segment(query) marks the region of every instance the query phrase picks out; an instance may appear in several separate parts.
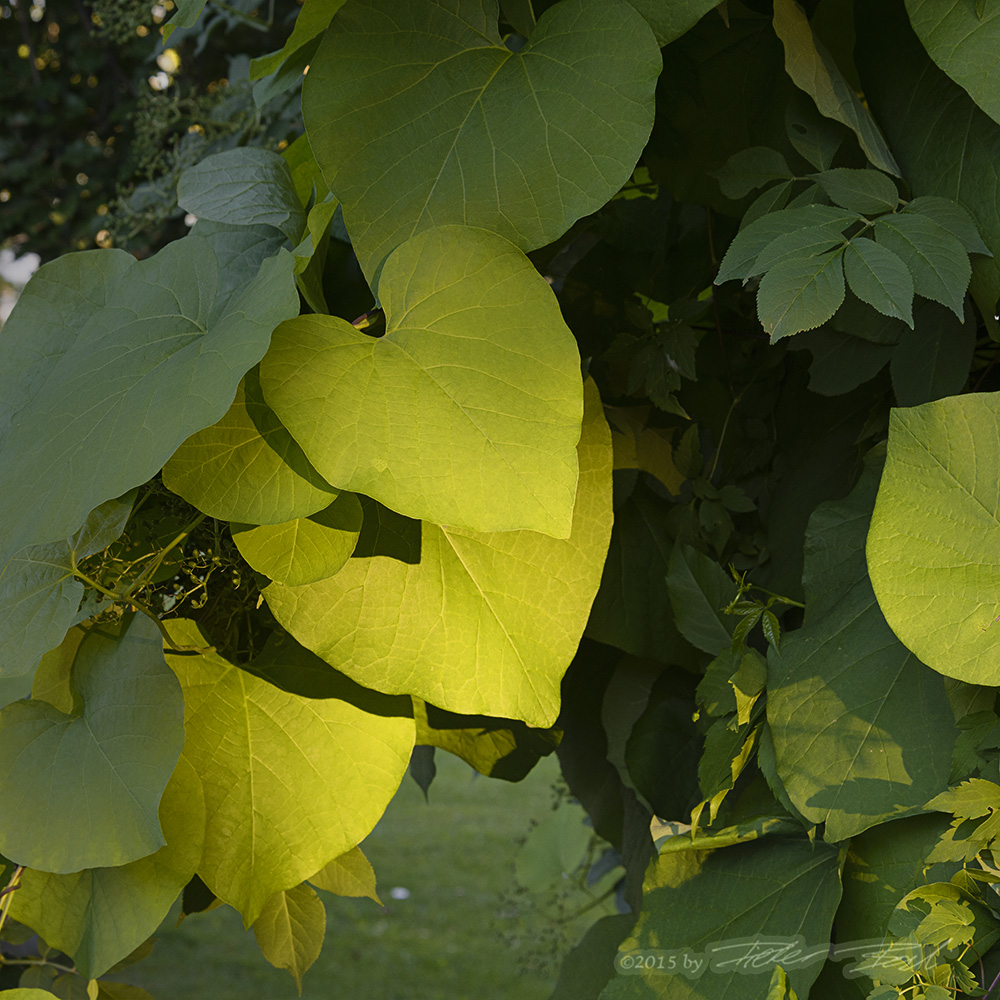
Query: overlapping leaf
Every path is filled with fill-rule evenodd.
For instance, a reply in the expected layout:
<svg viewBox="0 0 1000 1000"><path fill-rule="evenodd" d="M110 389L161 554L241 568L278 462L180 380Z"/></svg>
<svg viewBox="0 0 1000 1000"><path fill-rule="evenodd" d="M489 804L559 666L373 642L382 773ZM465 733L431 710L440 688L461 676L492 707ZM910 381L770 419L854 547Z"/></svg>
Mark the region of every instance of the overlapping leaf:
<svg viewBox="0 0 1000 1000"><path fill-rule="evenodd" d="M311 144L330 187L344 205L345 221L368 279L395 247L428 226L458 222L493 230L528 251L559 237L575 220L601 207L629 178L652 127L654 86L662 65L656 40L641 16L623 0L561 2L542 15L527 45L515 53L504 45L498 33L496 1L473 0L458 10L424 0L354 0L338 13L312 61L303 87L303 113Z"/></svg>
<svg viewBox="0 0 1000 1000"><path fill-rule="evenodd" d="M183 708L180 687L163 660L159 630L146 618L138 615L128 625L92 629L79 645L73 665L73 681L83 705L80 715L69 716L43 701L18 701L0 711L0 795L5 803L4 822L0 826L0 852L26 866L59 874L88 868L122 865L153 853L165 844L156 810L184 743ZM65 823L66 802L76 803L74 824Z"/></svg>
<svg viewBox="0 0 1000 1000"><path fill-rule="evenodd" d="M334 859L307 880L318 888L341 896L359 898L369 898L381 905L376 889L376 876L370 862L358 846Z"/></svg>
<svg viewBox="0 0 1000 1000"><path fill-rule="evenodd" d="M288 693L222 659L218 654L172 655L168 658L184 689L186 734L185 754L201 775L208 819L203 857L199 873L213 893L239 910L247 927L256 920L271 896L296 886L331 860L356 846L373 828L403 777L415 735L411 717L374 715L336 698L312 699ZM195 623L179 619L167 623L173 637L181 645L203 645Z"/></svg>
<svg viewBox="0 0 1000 1000"><path fill-rule="evenodd" d="M254 936L265 958L275 967L287 970L292 976L301 994L302 976L318 957L322 948L326 926L326 911L316 892L309 885L301 884L290 889L276 893L269 899L253 925Z"/></svg>
<svg viewBox="0 0 1000 1000"><path fill-rule="evenodd" d="M298 586L316 582L334 575L351 555L357 543L362 523L362 509L356 495L343 493L327 508L310 516L281 524L260 526L232 525L233 539L241 554L253 568L279 584Z"/></svg>
<svg viewBox="0 0 1000 1000"><path fill-rule="evenodd" d="M259 381L259 370L255 367L248 372L239 386L233 404L220 421L188 438L163 467L163 481L166 486L210 516L225 520L261 525L276 524L306 517L328 506L338 494L314 469L299 446L264 400Z"/></svg>
<svg viewBox="0 0 1000 1000"><path fill-rule="evenodd" d="M274 325L298 311L288 254L268 259L244 291L219 310L215 301L219 283L218 259L207 241L188 236L141 263L119 249L67 255L39 268L0 334L0 482L6 513L0 535L0 566L26 544L44 543L71 535L95 506L149 479L187 436L219 419L231 403L240 377L263 356Z"/></svg>
<svg viewBox="0 0 1000 1000"><path fill-rule="evenodd" d="M645 18L654 32L660 47L680 37L697 23L706 14L718 5L709 0L629 0L630 4Z"/></svg>
<svg viewBox="0 0 1000 1000"><path fill-rule="evenodd" d="M483 534L427 523L422 526L420 561L414 565L383 556L353 558L336 576L317 584L295 588L272 585L263 592L277 619L299 642L360 683L388 693L409 693L453 712L520 719L533 726L551 726L558 713L560 680L578 646L600 578L611 528L611 443L596 390L588 381L583 435L579 447L580 475L571 534L565 541L526 531Z"/></svg>
<svg viewBox="0 0 1000 1000"><path fill-rule="evenodd" d="M980 10L980 4L967 3L962 0L905 0L910 21L924 48L939 67L968 92L975 102L996 121L1000 121L1000 9Z"/></svg>
<svg viewBox="0 0 1000 1000"><path fill-rule="evenodd" d="M58 543L28 546L16 554L0 579L0 678L30 674L44 653L59 645L66 632L78 619L77 614L85 589L72 573L76 564L111 544L123 531L136 494L132 492L123 497L102 504L90 514L81 529L72 537Z"/></svg>
<svg viewBox="0 0 1000 1000"><path fill-rule="evenodd" d="M154 933L201 860L205 820L204 800L198 775L182 755L164 793L158 810L166 845L149 856L118 867L94 868L70 874L56 875L28 869L12 902L11 916L37 931L50 945L72 956L80 973L92 979L102 975Z"/></svg>
<svg viewBox="0 0 1000 1000"><path fill-rule="evenodd" d="M549 287L523 255L507 241L483 230L447 225L419 234L394 253L385 266L382 303L387 319L387 334L376 339L331 316L304 316L279 326L260 372L265 398L323 477L337 487L363 493L408 516L483 531L529 528L565 538L570 529L577 476L576 446L581 428L582 392L577 347Z"/></svg>
<svg viewBox="0 0 1000 1000"><path fill-rule="evenodd" d="M871 459L858 486L845 500L825 503L812 515L806 537L806 617L804 627L786 636L780 653L769 651L768 720L776 752L778 773L795 807L813 823L825 822L825 839L839 842L890 818L922 811L925 803L947 785L956 733L942 680L920 662L894 637L876 603L866 570L864 551L869 515L877 487L880 463Z"/></svg>
<svg viewBox="0 0 1000 1000"><path fill-rule="evenodd" d="M944 675L991 686L1000 683L1000 659L997 655L1000 627L992 623L1000 608L1000 394L990 393L951 397L891 413L886 467L875 507L868 542L868 567L879 605L894 633L923 661Z"/></svg>

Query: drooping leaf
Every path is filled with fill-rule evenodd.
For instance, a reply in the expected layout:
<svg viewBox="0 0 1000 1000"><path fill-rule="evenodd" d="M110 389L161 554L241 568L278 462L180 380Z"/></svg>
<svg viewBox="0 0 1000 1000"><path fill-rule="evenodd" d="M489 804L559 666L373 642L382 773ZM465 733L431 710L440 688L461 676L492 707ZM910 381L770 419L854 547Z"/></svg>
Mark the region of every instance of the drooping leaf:
<svg viewBox="0 0 1000 1000"><path fill-rule="evenodd" d="M683 998L687 1000L716 1000L720 997L748 1000L764 997L769 984L764 976L750 974L741 964L753 939L799 938L817 951L814 962L803 951L787 974L798 995L806 997L828 951L832 921L841 895L837 849L801 838L774 837L712 851L663 852L648 871L643 887L643 906L634 930L620 947L616 976L601 995L602 1000L624 1000L636 997ZM654 968L626 967L625 955L666 946L685 949L703 962L700 976L668 975Z"/></svg>
<svg viewBox="0 0 1000 1000"><path fill-rule="evenodd" d="M801 331L816 328L831 318L844 300L845 291L843 262L843 249L801 260L786 260L772 268L761 281L757 298L758 318L773 342Z"/></svg>
<svg viewBox="0 0 1000 1000"><path fill-rule="evenodd" d="M504 45L497 31L496 3L474 0L459 11L421 0L356 0L339 11L312 62L303 87L303 114L311 145L332 191L343 203L346 223L365 274L371 279L388 253L424 228L457 222L494 231L526 251L553 242L577 219L598 209L628 180L652 127L654 86L662 65L657 44L646 22L623 0L561 3L544 12L527 44L516 54Z"/></svg>
<svg viewBox="0 0 1000 1000"><path fill-rule="evenodd" d="M869 515L877 488L880 462L871 459L856 489L845 500L823 503L812 516L807 533L805 580L807 609L804 627L785 636L780 652L769 650L768 720L776 752L778 773L795 807L812 823L826 822L824 838L832 842L844 840L882 821L922 811L927 800L946 786L950 774L951 754L957 733L942 681L897 641L882 617L867 576L864 551Z"/></svg>
<svg viewBox="0 0 1000 1000"><path fill-rule="evenodd" d="M12 903L11 915L39 933L48 944L72 956L80 973L90 979L102 976L155 932L184 886L192 877L201 859L205 820L205 810L201 782L193 768L182 755L160 801L159 814L166 845L147 857L116 867L92 868L72 874L57 875L31 869L25 871Z"/></svg>
<svg viewBox="0 0 1000 1000"><path fill-rule="evenodd" d="M355 494L342 493L329 507L310 516L281 524L257 526L233 524L232 529L233 540L241 554L252 567L278 584L297 586L316 582L334 575L354 551L362 524L362 508Z"/></svg>
<svg viewBox="0 0 1000 1000"><path fill-rule="evenodd" d="M180 446L163 468L163 484L210 516L225 520L261 525L278 524L313 514L329 505L338 494L316 471L301 449L264 400L257 366L247 372L238 389L232 405L220 421L192 435Z"/></svg>
<svg viewBox="0 0 1000 1000"><path fill-rule="evenodd" d="M536 729L516 720L482 716L460 715L414 699L414 716L417 728L417 744L441 748L460 757L479 772L490 777L511 781L521 781L542 757L552 753L560 743L561 731L557 729Z"/></svg>
<svg viewBox="0 0 1000 1000"><path fill-rule="evenodd" d="M1000 290L1000 188L990 179L1000 156L1000 126L974 104L966 92L935 67L909 25L902 0L858 6L857 62L867 99L886 131L915 196L937 196L955 200L972 216L993 257L975 259L972 292L987 322L991 324ZM946 229L951 228L940 218L933 218Z"/></svg>
<svg viewBox="0 0 1000 1000"><path fill-rule="evenodd" d="M337 698L315 699L290 694L212 654L175 654L168 649L169 660L184 689L186 741L185 754L201 776L205 794L207 821L204 855L198 872L210 889L241 912L246 927L255 921L272 895L291 888L358 844L374 826L402 779L415 737L412 717L373 715ZM186 645L204 645L195 623L177 618L166 624L176 642Z"/></svg>
<svg viewBox="0 0 1000 1000"><path fill-rule="evenodd" d="M993 392L952 397L891 412L886 466L872 518L867 550L869 570L879 605L894 633L924 662L946 676L985 685L1000 684L1000 665L996 653L1000 632L991 624L1000 610L1000 556L997 527L1000 518L1000 395Z"/></svg>
<svg viewBox="0 0 1000 1000"><path fill-rule="evenodd" d="M326 30L335 14L344 4L345 0L303 0L291 34L281 50L253 59L250 66L250 80L257 80L274 72L285 62L306 45Z"/></svg>
<svg viewBox="0 0 1000 1000"><path fill-rule="evenodd" d="M790 179L794 176L782 154L776 150L766 147L750 147L733 155L720 170L715 172L715 176L723 193L729 198L736 200L743 198L751 192L773 181Z"/></svg>
<svg viewBox="0 0 1000 1000"><path fill-rule="evenodd" d="M0 566L22 546L70 536L97 505L149 479L187 436L219 419L232 401L239 380L262 356L275 325L299 310L287 253L265 261L256 277L219 312L214 303L219 280L217 258L206 240L187 236L140 263L120 249L69 254L39 268L0 333L0 489L5 499L5 516L0 535Z"/></svg>
<svg viewBox="0 0 1000 1000"><path fill-rule="evenodd" d="M45 652L58 646L66 632L75 622L85 587L72 574L75 565L111 544L123 531L136 495L131 492L122 497L105 502L92 511L78 532L63 542L26 547L16 554L0 578L0 678L29 675Z"/></svg>
<svg viewBox="0 0 1000 1000"><path fill-rule="evenodd" d="M976 344L976 325L965 316L961 321L949 310L934 301L917 301L914 313L914 329L905 332L892 352L891 373L897 404L901 406L915 406L946 396L962 392L968 378Z"/></svg>
<svg viewBox="0 0 1000 1000"><path fill-rule="evenodd" d="M60 874L89 868L122 865L153 853L165 844L156 810L184 743L181 691L163 658L159 632L147 618L138 615L122 627L104 626L90 630L79 646L73 666L73 680L83 705L81 714L70 717L43 701L17 701L0 711L0 793L6 805L0 831L0 852L26 866ZM75 823L63 822L65 802L76 802Z"/></svg>
<svg viewBox="0 0 1000 1000"><path fill-rule="evenodd" d="M857 297L885 315L903 320L912 330L913 326L912 310L914 290L914 281L908 268L898 256L882 244L865 237L855 237L848 243L844 256L844 272L849 286Z"/></svg>
<svg viewBox="0 0 1000 1000"><path fill-rule="evenodd" d="M785 126L788 137L797 152L818 170L829 170L835 157L842 146L847 133L842 124L820 114L813 101L800 91L789 104L785 116Z"/></svg>
<svg viewBox="0 0 1000 1000"><path fill-rule="evenodd" d="M718 5L710 0L629 0L630 4L645 18L654 32L658 43L661 47L681 37L706 14Z"/></svg>
<svg viewBox="0 0 1000 1000"><path fill-rule="evenodd" d="M874 226L876 240L902 260L912 274L915 288L921 296L938 302L950 308L960 320L964 318L964 300L971 276L971 266L964 248L958 240L929 217L912 213L900 213L878 219Z"/></svg>
<svg viewBox="0 0 1000 1000"><path fill-rule="evenodd" d="M269 963L278 968L287 970L292 976L301 995L302 976L320 955L326 928L325 907L315 891L309 885L301 884L289 889L276 893L268 899L253 925L254 936L262 953Z"/></svg>
<svg viewBox="0 0 1000 1000"><path fill-rule="evenodd" d="M318 888L344 897L369 898L382 906L376 890L376 875L369 861L360 848L356 847L331 861L318 872L309 877L308 881Z"/></svg>
<svg viewBox="0 0 1000 1000"><path fill-rule="evenodd" d="M476 533L423 522L419 563L411 564L380 556L352 559L334 578L301 588L270 586L263 592L276 618L295 638L339 670L380 691L412 694L450 711L518 719L534 726L551 726L559 710L559 682L578 645L598 586L610 536L612 446L595 387L588 381L583 435L579 446L580 474L572 533L563 541L535 532Z"/></svg>
<svg viewBox="0 0 1000 1000"><path fill-rule="evenodd" d="M294 187L288 164L279 154L257 147L238 147L209 156L181 173L178 185L178 203L185 211L214 222L240 226L267 225L279 230L294 244L301 238L305 225L305 214Z"/></svg>
<svg viewBox="0 0 1000 1000"><path fill-rule="evenodd" d="M794 0L774 0L774 28L784 45L786 70L798 87L811 97L822 114L844 124L854 132L868 160L881 170L899 176L900 169L878 126L829 54L814 36L805 13Z"/></svg>
<svg viewBox="0 0 1000 1000"><path fill-rule="evenodd" d="M938 66L969 93L973 100L995 121L1000 122L1000 10L994 8L987 13L962 2L943 3L932 0L905 0L910 22L925 49Z"/></svg>
<svg viewBox="0 0 1000 1000"><path fill-rule="evenodd" d="M717 562L685 544L677 542L670 557L667 579L667 588L678 630L691 644L715 656L729 645L735 620L722 612L736 593L736 585Z"/></svg>
<svg viewBox="0 0 1000 1000"><path fill-rule="evenodd" d="M565 538L570 529L577 476L576 447L580 432L582 393L577 346L560 314L555 296L524 255L507 241L483 230L449 226L422 232L392 254L383 271L383 302L388 330L382 338L367 337L340 318L307 315L279 326L260 371L265 398L323 477L336 487L363 493L406 515L479 531L530 529Z"/></svg>
<svg viewBox="0 0 1000 1000"><path fill-rule="evenodd" d="M194 26L208 0L176 0L176 13L164 27L163 32L164 44L176 28L186 28Z"/></svg>
<svg viewBox="0 0 1000 1000"><path fill-rule="evenodd" d="M834 244L840 241L846 229L859 220L857 215L827 206L811 205L804 208L783 210L770 213L755 221L739 232L730 245L723 260L716 281L716 285L735 278L745 278L762 273L757 264L759 256L778 239L805 231L808 235L803 247L823 243L826 237ZM779 259L771 250L772 261Z"/></svg>

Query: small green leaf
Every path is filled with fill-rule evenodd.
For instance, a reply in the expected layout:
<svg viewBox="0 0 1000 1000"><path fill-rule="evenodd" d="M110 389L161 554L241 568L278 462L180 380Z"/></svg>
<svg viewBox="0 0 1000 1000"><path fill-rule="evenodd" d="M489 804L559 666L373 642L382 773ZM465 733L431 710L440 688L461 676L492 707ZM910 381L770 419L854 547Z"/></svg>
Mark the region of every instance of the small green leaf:
<svg viewBox="0 0 1000 1000"><path fill-rule="evenodd" d="M654 32L658 43L661 47L681 37L718 4L712 0L648 0L629 0L630 4L645 18Z"/></svg>
<svg viewBox="0 0 1000 1000"><path fill-rule="evenodd" d="M307 885L302 884L270 896L253 925L254 936L262 953L269 963L278 968L288 970L301 994L302 976L318 958L322 948L326 927L326 915L324 905L314 890Z"/></svg>
<svg viewBox="0 0 1000 1000"><path fill-rule="evenodd" d="M92 629L79 645L73 667L73 679L83 705L80 716L68 716L43 701L17 701L0 711L0 797L7 805L0 831L0 852L26 866L54 873L75 872L85 868L123 865L156 851L165 844L156 810L184 743L183 704L178 682L164 662L159 631L145 616L135 616L129 623ZM63 823L63 806L68 800L77 803L74 824Z"/></svg>
<svg viewBox="0 0 1000 1000"><path fill-rule="evenodd" d="M363 493L408 516L479 531L529 529L564 538L569 533L577 478L576 444L579 440L583 398L578 349L550 288L523 254L503 238L482 230L451 226L424 231L394 252L385 265L382 305L388 318L386 335L374 339L335 317L310 315L280 325L260 369L266 399L324 478L336 487Z"/></svg>
<svg viewBox="0 0 1000 1000"><path fill-rule="evenodd" d="M346 0L304 0L298 12L292 32L282 49L253 59L250 66L250 80L257 80L272 74L292 56L326 30L335 14L343 5Z"/></svg>
<svg viewBox="0 0 1000 1000"><path fill-rule="evenodd" d="M766 640L770 646L777 650L779 649L780 641L780 626L778 620L774 614L769 611L764 611L762 621L762 629Z"/></svg>
<svg viewBox="0 0 1000 1000"><path fill-rule="evenodd" d="M881 244L865 237L855 237L846 246L844 258L844 271L849 286L857 297L870 305L884 315L901 319L912 329L913 325L912 307L914 291L914 282L909 270L898 256Z"/></svg>
<svg viewBox="0 0 1000 1000"><path fill-rule="evenodd" d="M767 245L761 252L754 264L753 269L755 274L763 274L779 264L804 260L824 253L846 242L842 235L836 234L823 227L811 227L780 236Z"/></svg>
<svg viewBox="0 0 1000 1000"><path fill-rule="evenodd" d="M376 875L370 863L359 846L337 857L308 879L316 887L343 897L368 898L382 906L376 890Z"/></svg>
<svg viewBox="0 0 1000 1000"><path fill-rule="evenodd" d="M178 202L181 208L197 216L214 222L240 226L267 225L279 230L294 244L301 238L305 225L305 215L295 190L288 164L279 154L257 147L239 147L209 156L182 172L178 184Z"/></svg>
<svg viewBox="0 0 1000 1000"><path fill-rule="evenodd" d="M718 180L720 188L726 197L735 200L743 198L753 190L760 188L772 181L789 179L794 176L781 153L768 147L750 147L731 156L724 166L712 175Z"/></svg>
<svg viewBox="0 0 1000 1000"><path fill-rule="evenodd" d="M1000 785L980 778L972 778L936 796L926 804L926 808L951 813L956 816L964 818L976 818L985 816L992 811L1000 811Z"/></svg>
<svg viewBox="0 0 1000 1000"><path fill-rule="evenodd" d="M909 269L913 277L915 287L923 297L939 302L951 309L961 321L964 317L964 300L971 276L971 266L964 248L957 238L929 217L915 214L898 213L879 218L874 225L876 240L899 257Z"/></svg>
<svg viewBox="0 0 1000 1000"><path fill-rule="evenodd" d="M967 252L992 256L989 249L983 241L976 223L968 212L961 205L950 199L929 195L925 195L913 199L904 207L903 212L926 216L941 226L957 238Z"/></svg>
<svg viewBox="0 0 1000 1000"><path fill-rule="evenodd" d="M233 540L242 555L253 568L279 584L298 586L328 578L338 572L355 549L362 524L362 507L354 494L343 493L327 508L310 516L282 524L258 526L235 524L231 526Z"/></svg>
<svg viewBox="0 0 1000 1000"><path fill-rule="evenodd" d="M787 260L771 269L761 281L757 298L758 317L773 342L801 331L818 327L831 318L844 300L845 292L842 249L837 251L803 260Z"/></svg>
<svg viewBox="0 0 1000 1000"><path fill-rule="evenodd" d="M176 13L164 27L163 32L163 41L165 45L174 30L178 28L187 28L195 25L205 5L208 0L176 0Z"/></svg>
<svg viewBox="0 0 1000 1000"><path fill-rule="evenodd" d="M726 607L734 595L736 586L719 564L700 552L682 543L676 543L670 558L667 586L678 629L685 638L698 648L715 655L731 644L731 632L736 628L732 618L725 616L719 609Z"/></svg>
<svg viewBox="0 0 1000 1000"><path fill-rule="evenodd" d="M889 176L877 170L869 169L835 168L811 176L819 184L834 204L865 215L874 215L895 210L900 200L895 184Z"/></svg>

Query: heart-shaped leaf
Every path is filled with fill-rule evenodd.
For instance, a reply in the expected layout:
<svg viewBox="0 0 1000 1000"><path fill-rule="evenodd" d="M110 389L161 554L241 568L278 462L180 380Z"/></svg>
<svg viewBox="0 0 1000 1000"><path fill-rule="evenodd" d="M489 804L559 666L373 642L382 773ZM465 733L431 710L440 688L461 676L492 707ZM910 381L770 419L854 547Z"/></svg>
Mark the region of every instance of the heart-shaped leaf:
<svg viewBox="0 0 1000 1000"><path fill-rule="evenodd" d="M186 741L185 754L201 776L205 794L207 825L203 859L198 872L213 893L239 910L247 927L256 920L270 896L299 884L334 858L356 846L374 827L403 777L414 741L415 727L411 716L374 715L338 698L309 698L291 694L231 664L214 652L197 655L175 654L165 650L184 690ZM205 645L195 623L177 618L166 623L174 640L181 645Z"/></svg>
<svg viewBox="0 0 1000 1000"><path fill-rule="evenodd" d="M284 323L276 331L259 373L266 400L322 476L334 486L365 494L408 516L479 531L534 530L565 538L570 530L577 476L576 446L580 433L582 390L576 342L562 319L554 294L521 252L503 238L482 230L448 225L419 234L396 251L385 264L383 284L387 331L382 338L369 337L336 317L309 315Z"/></svg>
<svg viewBox="0 0 1000 1000"><path fill-rule="evenodd" d="M242 555L253 568L278 583L295 586L316 582L334 575L351 555L357 543L362 522L362 509L356 495L344 493L329 507L307 518L301 518L283 524L258 526L232 524L233 540Z"/></svg>
<svg viewBox="0 0 1000 1000"><path fill-rule="evenodd" d="M600 208L628 180L652 127L654 87L662 65L656 40L642 17L623 0L557 3L541 17L527 44L516 53L504 45L498 31L496 0L478 0L447 6L425 0L354 0L339 11L312 61L303 86L303 113L311 146L333 193L343 202L345 220L363 269L370 279L390 251L424 227L459 222L496 231L526 251L548 244L563 234L575 220Z"/></svg>
<svg viewBox="0 0 1000 1000"><path fill-rule="evenodd" d="M233 404L220 421L194 434L183 443L163 468L163 481L168 488L211 517L256 525L277 524L308 516L328 506L338 494L314 469L298 445L264 400L259 379L259 370L255 367L248 372L239 386Z"/></svg>
<svg viewBox="0 0 1000 1000"><path fill-rule="evenodd" d="M69 716L43 701L17 701L0 711L0 799L4 804L4 818L0 828L0 852L20 864L54 873L76 872L86 868L118 866L149 855L165 844L156 810L184 743L183 702L180 687L163 659L161 637L154 624L142 615L123 626L93 628L79 645L73 667L73 680L83 705L81 715ZM66 804L73 803L75 822L64 823Z"/></svg>
<svg viewBox="0 0 1000 1000"><path fill-rule="evenodd" d="M579 644L600 579L610 537L612 444L595 386L586 383L587 406L580 446L580 479L570 538L563 540L528 531L481 534L423 522L419 564L411 564L383 556L354 558L333 578L303 587L269 586L263 593L278 621L306 647L360 683L388 693L409 693L453 712L520 719L535 727L551 727L559 711L561 679Z"/></svg>
<svg viewBox="0 0 1000 1000"><path fill-rule="evenodd" d="M205 813L201 784L195 770L182 755L164 791L158 812L167 844L149 856L118 867L98 868L60 875L29 869L22 875L21 884L12 901L11 916L35 930L50 945L72 956L80 973L90 979L102 975L154 933L201 860Z"/></svg>
<svg viewBox="0 0 1000 1000"><path fill-rule="evenodd" d="M0 529L0 567L24 545L50 542L71 535L95 506L151 478L187 436L217 421L231 404L240 378L264 354L275 324L299 311L288 253L268 259L242 292L217 308L215 301L220 282L218 259L208 241L189 235L141 262L119 249L69 254L39 268L0 333L0 494L4 499L4 517Z"/></svg>

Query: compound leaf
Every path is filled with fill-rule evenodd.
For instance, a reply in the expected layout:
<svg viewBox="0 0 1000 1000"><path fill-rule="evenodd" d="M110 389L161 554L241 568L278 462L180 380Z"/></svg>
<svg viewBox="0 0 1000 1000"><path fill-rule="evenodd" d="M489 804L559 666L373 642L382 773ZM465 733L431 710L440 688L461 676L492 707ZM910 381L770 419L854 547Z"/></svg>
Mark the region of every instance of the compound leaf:
<svg viewBox="0 0 1000 1000"><path fill-rule="evenodd" d="M883 245L865 237L856 237L847 244L844 256L844 272L849 286L857 297L870 305L884 315L901 319L913 328L912 306L914 291L914 282L909 270L899 257Z"/></svg>
<svg viewBox="0 0 1000 1000"><path fill-rule="evenodd" d="M801 331L814 329L831 318L844 300L845 290L842 249L804 259L786 259L772 268L761 281L757 298L758 317L773 342Z"/></svg>
<svg viewBox="0 0 1000 1000"><path fill-rule="evenodd" d="M836 168L811 175L835 205L866 215L871 215L892 211L898 206L899 198L895 184L890 177L880 171L868 169Z"/></svg>

